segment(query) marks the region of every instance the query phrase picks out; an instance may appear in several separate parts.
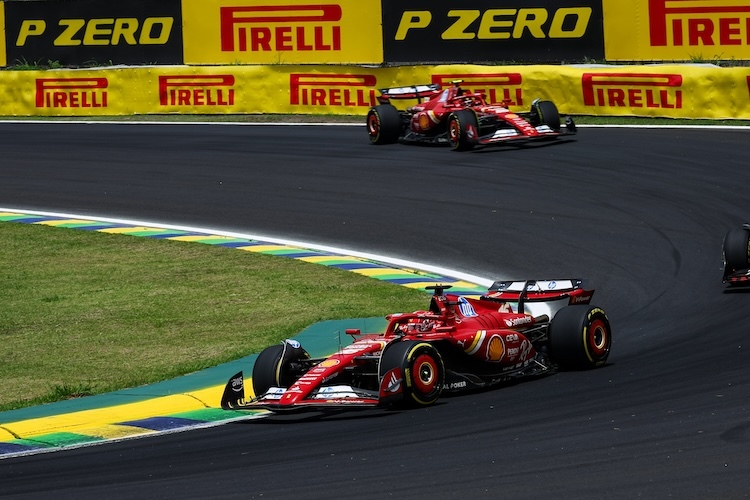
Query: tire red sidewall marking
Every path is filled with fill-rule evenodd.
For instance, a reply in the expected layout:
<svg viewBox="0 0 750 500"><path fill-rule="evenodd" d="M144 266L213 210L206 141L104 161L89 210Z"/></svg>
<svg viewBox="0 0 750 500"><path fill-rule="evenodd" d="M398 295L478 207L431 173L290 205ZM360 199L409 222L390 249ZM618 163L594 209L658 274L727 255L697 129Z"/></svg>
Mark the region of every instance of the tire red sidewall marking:
<svg viewBox="0 0 750 500"><path fill-rule="evenodd" d="M587 330L587 335L586 342L594 358L599 358L607 352L609 345L609 334L605 322L600 319L595 319L589 326Z"/></svg>
<svg viewBox="0 0 750 500"><path fill-rule="evenodd" d="M412 377L415 390L422 394L429 394L434 391L438 382L438 367L436 361L432 356L425 354L421 354L417 356L412 365Z"/></svg>
<svg viewBox="0 0 750 500"><path fill-rule="evenodd" d="M375 114L371 114L368 120L368 130L370 135L374 136L378 135L380 128L379 117Z"/></svg>
<svg viewBox="0 0 750 500"><path fill-rule="evenodd" d="M460 135L460 125L457 119L453 119L450 123L450 138L451 142L458 142Z"/></svg>

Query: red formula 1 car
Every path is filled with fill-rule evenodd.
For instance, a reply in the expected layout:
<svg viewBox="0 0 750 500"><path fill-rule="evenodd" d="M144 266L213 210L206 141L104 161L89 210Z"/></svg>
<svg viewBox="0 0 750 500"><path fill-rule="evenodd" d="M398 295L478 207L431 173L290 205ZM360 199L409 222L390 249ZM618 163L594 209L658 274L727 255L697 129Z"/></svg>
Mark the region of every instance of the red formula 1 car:
<svg viewBox="0 0 750 500"><path fill-rule="evenodd" d="M510 101L503 101L499 103L487 103L484 93L474 92L464 92L460 85L461 81L453 81L453 86L444 90L437 84L420 85L380 90L380 104L370 109L367 116L367 128L371 142L378 145L396 143L423 143L448 144L456 151L470 150L476 146L493 145L511 142L550 139L563 135L576 133L576 125L571 117L566 117L563 125L555 103L550 101L534 100L529 112L511 112L508 108ZM417 105L399 111L390 101L404 99L417 101Z"/></svg>
<svg viewBox="0 0 750 500"><path fill-rule="evenodd" d="M363 334L358 330L346 330L355 340L326 358L313 359L296 340L288 340L263 350L256 359L252 373L252 385L255 396L246 400L243 373L239 372L229 380L224 390L221 405L225 410L264 409L275 411L333 410L398 406L425 406L434 403L441 394L481 388L515 379L550 374L558 368L578 370L602 366L608 358L612 337L609 321L603 309L589 305L594 291L583 288L581 280L497 281L480 298L471 298L443 292L451 286L436 285L427 310L387 315L388 325L383 333Z"/></svg>
<svg viewBox="0 0 750 500"><path fill-rule="evenodd" d="M724 264L723 282L732 285L750 285L750 224L743 224L741 227L735 228L727 232L724 239L722 253Z"/></svg>

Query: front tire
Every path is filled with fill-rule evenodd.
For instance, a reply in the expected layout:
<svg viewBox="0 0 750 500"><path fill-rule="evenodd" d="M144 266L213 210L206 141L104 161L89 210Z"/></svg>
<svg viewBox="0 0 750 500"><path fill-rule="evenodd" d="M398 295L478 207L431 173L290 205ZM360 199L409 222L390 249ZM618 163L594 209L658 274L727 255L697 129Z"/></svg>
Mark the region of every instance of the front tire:
<svg viewBox="0 0 750 500"><path fill-rule="evenodd" d="M380 145L396 143L401 135L402 130L401 117L400 113L393 105L387 104L383 104L374 107L369 110L367 117L367 126L369 138L372 144Z"/></svg>
<svg viewBox="0 0 750 500"><path fill-rule="evenodd" d="M475 112L470 110L459 110L450 115L448 125L448 131L451 148L455 151L464 151L471 150L478 143L478 120Z"/></svg>
<svg viewBox="0 0 750 500"><path fill-rule="evenodd" d="M549 327L549 354L553 361L562 368L567 369L580 370L589 369L601 366L606 363L610 350L612 338L611 326L605 312L600 308L587 305L568 305L556 313Z"/></svg>
<svg viewBox="0 0 750 500"><path fill-rule="evenodd" d="M295 341L285 341L284 343L271 346L263 350L258 356L254 364L252 374L252 384L255 395L259 396L267 392L270 387L290 387L304 372L299 361L311 358L309 354Z"/></svg>
<svg viewBox="0 0 750 500"><path fill-rule="evenodd" d="M553 102L549 101L536 100L532 105L531 114L533 118L532 121L532 125L536 126L541 125L546 125L555 132L560 132L561 128L561 122L560 115L556 106Z"/></svg>
<svg viewBox="0 0 750 500"><path fill-rule="evenodd" d="M442 358L437 350L430 343L415 341L404 341L390 344L381 357L380 374L381 378L393 368L400 368L403 378L403 390L401 403L408 407L422 407L431 405L436 402L442 392L445 376L445 370Z"/></svg>
<svg viewBox="0 0 750 500"><path fill-rule="evenodd" d="M725 236L723 246L724 273L725 277L736 271L750 268L750 230L743 227L730 230Z"/></svg>

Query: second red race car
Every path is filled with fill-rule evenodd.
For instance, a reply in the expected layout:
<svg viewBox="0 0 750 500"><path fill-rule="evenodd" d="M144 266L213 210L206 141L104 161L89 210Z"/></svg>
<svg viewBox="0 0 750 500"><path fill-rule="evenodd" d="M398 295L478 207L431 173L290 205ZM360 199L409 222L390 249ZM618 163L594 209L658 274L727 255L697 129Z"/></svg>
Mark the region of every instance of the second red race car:
<svg viewBox="0 0 750 500"><path fill-rule="evenodd" d="M397 143L426 143L450 145L453 150L460 151L470 150L477 146L497 145L512 142L556 139L563 135L575 134L577 129L572 117L566 117L563 122L554 102L536 99L528 112L513 112L508 109L511 101L507 100L497 103L488 103L484 94L480 92L465 92L460 85L461 81L454 81L451 87L442 90L439 84L427 84L385 89L381 89L380 104L371 108L367 116L367 129L371 143L378 145ZM414 100L418 103L401 111L392 104L396 100Z"/></svg>
<svg viewBox="0 0 750 500"><path fill-rule="evenodd" d="M559 369L584 370L599 367L606 363L612 342L612 331L604 309L589 305L594 292L583 287L581 280L497 281L479 299L443 292L451 286L432 285L433 294L427 310L387 315L388 325L382 333L363 334L358 330L346 330L355 340L325 358L312 358L296 340L286 340L261 352L255 361L252 371L252 386L255 396L246 399L244 374L240 371L227 381L221 402L222 408L233 410L265 409L278 412L385 407L418 407L434 404L441 394L481 388L517 379L547 375Z"/></svg>

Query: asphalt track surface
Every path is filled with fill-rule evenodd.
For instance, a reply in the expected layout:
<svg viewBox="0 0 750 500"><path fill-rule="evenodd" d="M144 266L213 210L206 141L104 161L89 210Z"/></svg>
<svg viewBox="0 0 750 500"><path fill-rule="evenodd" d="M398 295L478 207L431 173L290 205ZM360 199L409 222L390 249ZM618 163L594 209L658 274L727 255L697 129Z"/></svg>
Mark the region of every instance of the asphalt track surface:
<svg viewBox="0 0 750 500"><path fill-rule="evenodd" d="M597 291L593 301L607 310L615 335L609 366L593 371L564 373L493 390L442 399L435 406L414 411L353 413L331 417L286 416L0 461L0 496L27 498L322 498L326 497L487 498L737 498L750 496L750 333L747 326L750 294L721 285L721 242L727 230L750 220L748 149L750 131L663 129L582 129L574 140L545 145L455 153L441 148L369 145L363 127L268 126L0 124L3 155L0 171L0 205L12 207L210 227L329 244L437 265L492 278L588 278Z"/></svg>

